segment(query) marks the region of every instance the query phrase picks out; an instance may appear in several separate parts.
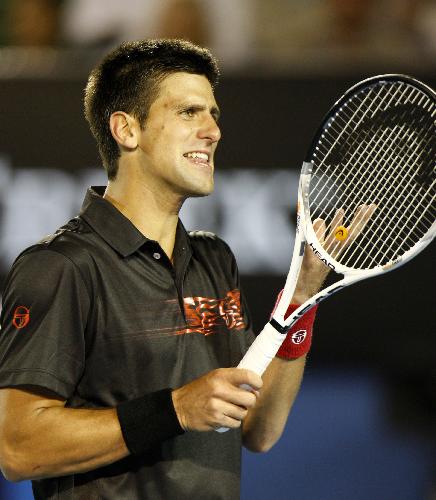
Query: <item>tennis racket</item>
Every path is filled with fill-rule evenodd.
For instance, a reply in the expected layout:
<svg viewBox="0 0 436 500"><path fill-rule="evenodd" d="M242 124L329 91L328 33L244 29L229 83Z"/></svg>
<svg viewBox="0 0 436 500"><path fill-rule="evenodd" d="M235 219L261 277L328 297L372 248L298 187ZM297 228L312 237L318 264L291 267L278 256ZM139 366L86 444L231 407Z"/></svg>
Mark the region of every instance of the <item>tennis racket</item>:
<svg viewBox="0 0 436 500"><path fill-rule="evenodd" d="M394 270L416 256L431 242L436 232L435 176L436 130L435 91L412 77L401 75L382 75L367 79L350 88L335 104L324 119L313 140L302 167L299 183L296 236L291 266L281 298L271 318L238 365L262 375L277 352L291 326L309 309L337 291L353 283ZM310 247L318 258L329 268L343 277L320 291L300 306L285 321L284 317L294 293L306 246ZM328 233L319 230L320 218L329 229Z"/></svg>

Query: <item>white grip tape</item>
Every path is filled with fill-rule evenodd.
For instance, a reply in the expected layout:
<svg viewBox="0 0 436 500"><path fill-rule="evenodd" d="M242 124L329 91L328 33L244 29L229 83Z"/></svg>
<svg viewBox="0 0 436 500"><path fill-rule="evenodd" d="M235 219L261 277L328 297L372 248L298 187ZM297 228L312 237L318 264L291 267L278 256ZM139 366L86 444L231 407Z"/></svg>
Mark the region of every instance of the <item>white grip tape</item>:
<svg viewBox="0 0 436 500"><path fill-rule="evenodd" d="M248 369L255 372L261 376L277 352L287 335L279 333L270 323L267 323L261 332L257 337L239 364L238 368ZM221 427L215 430L220 433L226 432L230 429L225 427ZM251 390L251 387L244 384L240 386L247 390Z"/></svg>
<svg viewBox="0 0 436 500"><path fill-rule="evenodd" d="M267 323L250 347L238 366L238 368L248 369L255 372L262 377L262 375L278 351L287 335L279 333L270 323Z"/></svg>

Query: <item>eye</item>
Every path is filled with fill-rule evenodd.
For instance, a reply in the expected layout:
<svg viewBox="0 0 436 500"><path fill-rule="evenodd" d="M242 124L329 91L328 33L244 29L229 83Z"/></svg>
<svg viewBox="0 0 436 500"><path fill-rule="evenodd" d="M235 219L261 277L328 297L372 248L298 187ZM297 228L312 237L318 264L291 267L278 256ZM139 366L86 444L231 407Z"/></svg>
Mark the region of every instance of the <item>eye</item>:
<svg viewBox="0 0 436 500"><path fill-rule="evenodd" d="M193 118L195 116L195 112L196 112L194 108L189 108L182 111L182 115L183 115L189 118Z"/></svg>

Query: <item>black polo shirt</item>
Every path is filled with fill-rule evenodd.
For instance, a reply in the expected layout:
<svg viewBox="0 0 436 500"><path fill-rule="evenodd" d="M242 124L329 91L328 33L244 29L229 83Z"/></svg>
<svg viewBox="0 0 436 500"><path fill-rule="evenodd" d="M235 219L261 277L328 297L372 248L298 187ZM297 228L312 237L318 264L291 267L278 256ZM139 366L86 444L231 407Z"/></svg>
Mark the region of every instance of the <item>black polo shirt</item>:
<svg viewBox="0 0 436 500"><path fill-rule="evenodd" d="M157 242L146 238L111 204L100 196L105 188L92 188L87 193L81 213L54 234L23 252L13 265L4 289L0 339L0 387L31 385L46 388L65 398L70 408L105 408L168 387L177 388L215 368L236 366L253 339L246 307L241 306L237 266L228 245L210 233L197 232L187 233L182 224L178 224L172 264ZM188 432L163 442L141 457L130 456L111 465L84 474L33 481L35 498L84 499L234 499L239 498L241 438L239 429L224 434Z"/></svg>

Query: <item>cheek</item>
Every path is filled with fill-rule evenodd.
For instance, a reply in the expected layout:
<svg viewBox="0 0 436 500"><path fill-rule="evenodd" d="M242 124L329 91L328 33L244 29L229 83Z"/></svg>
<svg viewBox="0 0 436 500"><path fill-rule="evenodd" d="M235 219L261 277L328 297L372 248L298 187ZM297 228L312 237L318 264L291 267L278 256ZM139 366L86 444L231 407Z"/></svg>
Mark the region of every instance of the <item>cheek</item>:
<svg viewBox="0 0 436 500"><path fill-rule="evenodd" d="M162 151L161 143L165 126L159 127L147 127L143 132L140 145L142 150L149 155L153 156L159 153L159 151Z"/></svg>

